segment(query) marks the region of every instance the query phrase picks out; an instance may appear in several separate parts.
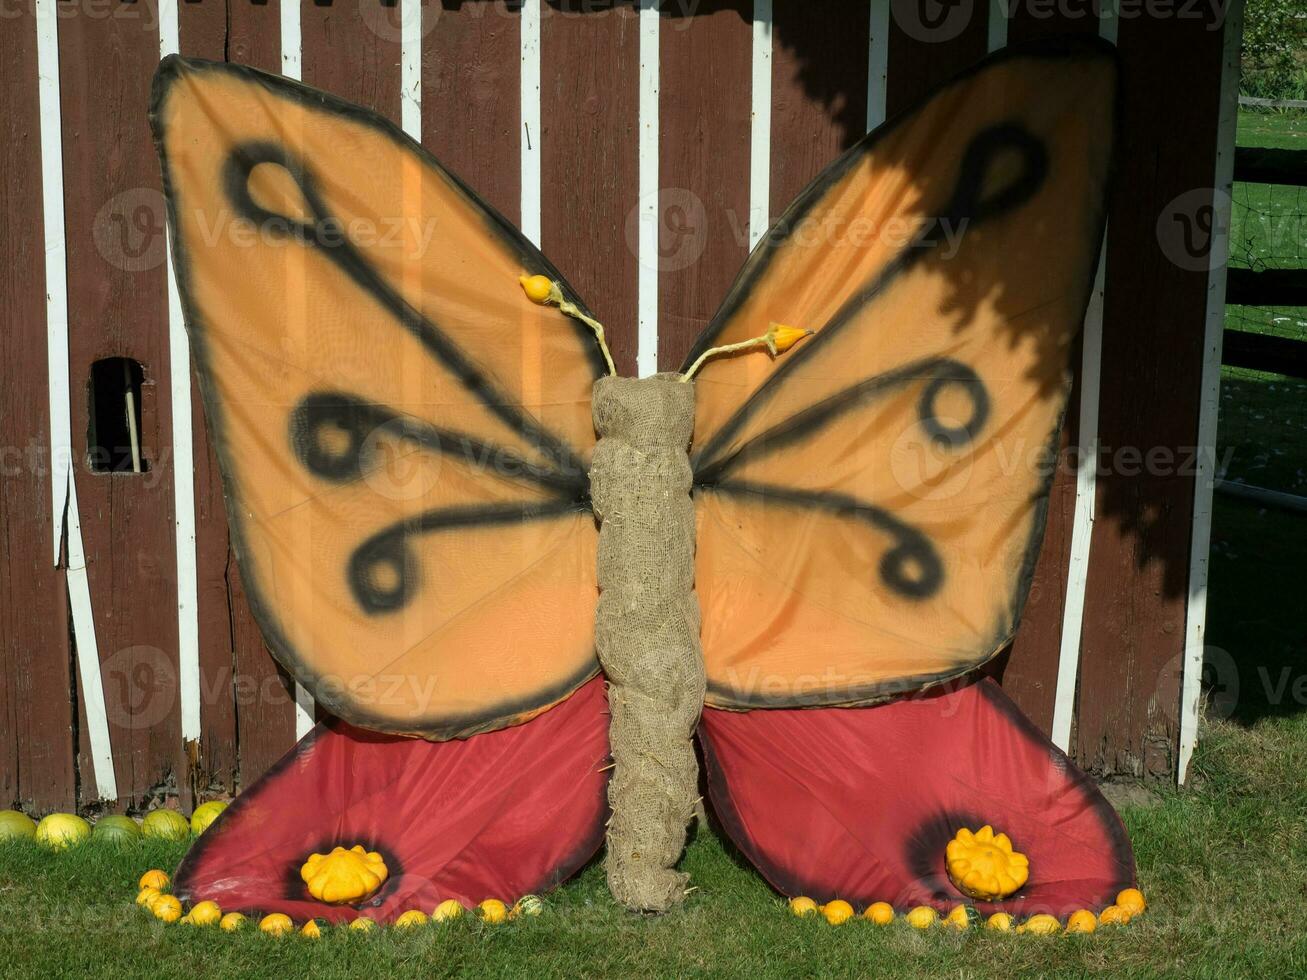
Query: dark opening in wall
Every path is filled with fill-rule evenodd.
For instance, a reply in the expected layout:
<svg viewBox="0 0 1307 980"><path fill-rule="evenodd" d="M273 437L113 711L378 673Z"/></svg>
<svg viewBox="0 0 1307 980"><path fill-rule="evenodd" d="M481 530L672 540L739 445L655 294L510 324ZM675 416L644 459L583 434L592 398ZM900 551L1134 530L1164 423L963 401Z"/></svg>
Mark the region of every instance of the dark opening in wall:
<svg viewBox="0 0 1307 980"><path fill-rule="evenodd" d="M112 473L141 473L148 470L148 463L141 452L141 388L143 381L143 370L140 363L130 358L114 357L98 360L92 364L89 391L90 402L88 443L90 468L93 472Z"/></svg>

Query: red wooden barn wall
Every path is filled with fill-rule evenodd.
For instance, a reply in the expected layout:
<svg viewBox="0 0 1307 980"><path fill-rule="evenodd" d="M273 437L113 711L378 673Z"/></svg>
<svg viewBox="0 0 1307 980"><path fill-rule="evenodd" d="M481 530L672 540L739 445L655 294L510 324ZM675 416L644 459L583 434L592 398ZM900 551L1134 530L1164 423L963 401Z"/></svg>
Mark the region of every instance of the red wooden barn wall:
<svg viewBox="0 0 1307 980"><path fill-rule="evenodd" d="M167 304L157 166L146 122L147 87L159 54L158 7L123 3L94 18L72 11L58 19L75 471L119 797L123 808L175 787L184 800L229 792L263 772L296 737L292 686L263 648L228 547L219 478L194 394L194 469L180 474L172 468ZM521 125L521 5L503 0L446 0L425 4L421 29L421 119L424 144L512 220L520 220L522 141L540 141L542 246L606 322L620 370L635 370L639 266L633 237L639 178L640 18L634 3L551 0L540 11L540 132ZM35 22L29 9L0 30L1 160L0 382L5 392L0 552L0 806L15 802L40 810L95 801L62 569L51 564L44 271ZM1194 445L1206 276L1168 263L1155 242L1156 215L1179 192L1212 184L1222 34L1204 20L1138 17L1118 25L1127 91L1118 184L1110 215L1099 434L1106 448ZM1109 469L1099 477L1073 752L1089 767L1105 773L1174 774L1193 486L1190 474L1139 476ZM663 3L659 40L659 204L695 223L697 258L677 262L675 229L664 227L657 284L660 368L673 369L714 310L748 251L754 0ZM949 40L928 39L894 7L885 44L888 80L883 94L868 86L868 34L880 0L825 4L772 0L770 209L773 214L866 128L869 96L894 113L987 50L989 5L964 5ZM301 11L303 79L400 120L400 9L381 0L303 0ZM1075 498L1075 473L1063 467L1054 486L1047 537L1020 636L997 668L1009 689L1042 727L1051 724ZM86 465L89 364L104 356L130 356L146 368L141 439L151 470L142 476L93 474ZM181 52L280 70L279 0L184 0L177 4ZM174 479L194 481L203 736L184 745L179 721ZM1099 30L1087 6L1016 6L1007 29L1011 42L1047 33ZM105 214L147 217L115 247L104 235ZM1079 420L1072 410L1063 445L1075 449Z"/></svg>

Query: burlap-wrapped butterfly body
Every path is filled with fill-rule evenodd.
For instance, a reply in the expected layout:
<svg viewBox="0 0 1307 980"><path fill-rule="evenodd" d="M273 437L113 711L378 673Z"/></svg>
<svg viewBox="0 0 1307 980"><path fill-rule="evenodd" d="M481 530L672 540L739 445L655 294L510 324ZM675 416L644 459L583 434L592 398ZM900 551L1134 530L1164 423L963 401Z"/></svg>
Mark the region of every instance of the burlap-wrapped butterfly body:
<svg viewBox="0 0 1307 980"><path fill-rule="evenodd" d="M694 591L694 507L690 496L692 473L687 452L694 421L694 388L679 375L658 375L645 379L607 377L595 383L593 409L598 440L590 470L592 502L600 525L597 573L600 592L596 616L596 650L609 685L610 743L615 765L609 786L612 814L608 831L607 873L614 896L630 908L666 910L684 895L688 875L672 870L683 849L686 829L698 796L698 768L692 743L706 692L698 604Z"/></svg>
<svg viewBox="0 0 1307 980"><path fill-rule="evenodd" d="M1038 552L1073 356L1100 248L1116 89L1115 56L1097 41L1065 40L1004 50L859 141L806 188L763 237L677 375L618 379L600 325L541 251L390 122L318 91L238 66L166 58L156 79L151 119L162 162L175 270L245 590L271 651L330 717L225 812L181 865L176 892L243 909L338 921L545 891L587 863L607 836L610 890L629 909L668 910L688 893L678 862L698 795L696 737L719 824L781 892L946 908L961 899L945 868L945 847L960 827L1000 827L1029 859L1030 878L1011 900L1027 912L1103 906L1134 876L1128 842L1098 791L976 670L1013 636ZM325 903L301 886L308 857L360 846L389 870L365 903Z"/></svg>

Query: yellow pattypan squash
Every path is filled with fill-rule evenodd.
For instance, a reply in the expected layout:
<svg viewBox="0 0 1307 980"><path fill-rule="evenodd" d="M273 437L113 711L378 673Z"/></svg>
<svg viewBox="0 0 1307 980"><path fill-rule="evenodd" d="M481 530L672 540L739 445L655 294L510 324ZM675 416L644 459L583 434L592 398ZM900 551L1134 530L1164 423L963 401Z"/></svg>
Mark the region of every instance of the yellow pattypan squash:
<svg viewBox="0 0 1307 980"><path fill-rule="evenodd" d="M312 854L301 869L301 876L306 883L310 894L320 901L336 904L357 902L374 892L388 877L388 870L380 854L366 851L362 846L357 845L348 849L338 846L328 854Z"/></svg>
<svg viewBox="0 0 1307 980"><path fill-rule="evenodd" d="M964 894L981 901L991 901L1004 898L1014 893L1026 883L1029 875L1029 862L1025 855L1015 851L1008 837L1001 833L995 834L991 826L986 825L974 833L963 827L948 844L946 850L947 871L951 880Z"/></svg>

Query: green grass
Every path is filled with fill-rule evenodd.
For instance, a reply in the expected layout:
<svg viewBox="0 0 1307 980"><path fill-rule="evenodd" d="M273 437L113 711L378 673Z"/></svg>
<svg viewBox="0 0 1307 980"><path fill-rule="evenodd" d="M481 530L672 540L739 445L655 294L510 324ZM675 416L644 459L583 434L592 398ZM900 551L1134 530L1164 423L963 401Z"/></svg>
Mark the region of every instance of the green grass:
<svg viewBox="0 0 1307 980"><path fill-rule="evenodd" d="M1241 146L1257 146L1273 148L1301 148L1307 144L1307 111L1254 111L1243 109L1238 115L1236 143Z"/></svg>
<svg viewBox="0 0 1307 980"><path fill-rule="evenodd" d="M1307 497L1307 381L1276 376L1244 369L1227 367L1223 369L1218 442L1218 458L1228 478Z"/></svg>
<svg viewBox="0 0 1307 980"><path fill-rule="evenodd" d="M699 833L683 861L698 887L684 908L661 918L634 916L616 908L595 865L548 899L542 916L493 928L468 919L451 926L364 935L334 928L316 942L296 937L276 940L251 930L239 934L162 925L134 905L135 879L150 866L173 867L185 847L152 842L121 850L91 844L56 855L29 844L0 846L0 964L21 976L300 976L366 978L384 975L553 976L677 975L746 977L893 975L1005 976L1021 974L1221 977L1307 975L1307 931L1300 927L1307 879L1307 781L1307 745L1301 720L1279 719L1246 731L1221 723L1209 731L1195 763L1201 792L1164 792L1157 806L1123 811L1139 860L1141 884L1153 907L1129 926L1084 937L1037 937L936 929L920 934L900 922L881 930L859 920L840 928L789 916L779 898L710 833Z"/></svg>

